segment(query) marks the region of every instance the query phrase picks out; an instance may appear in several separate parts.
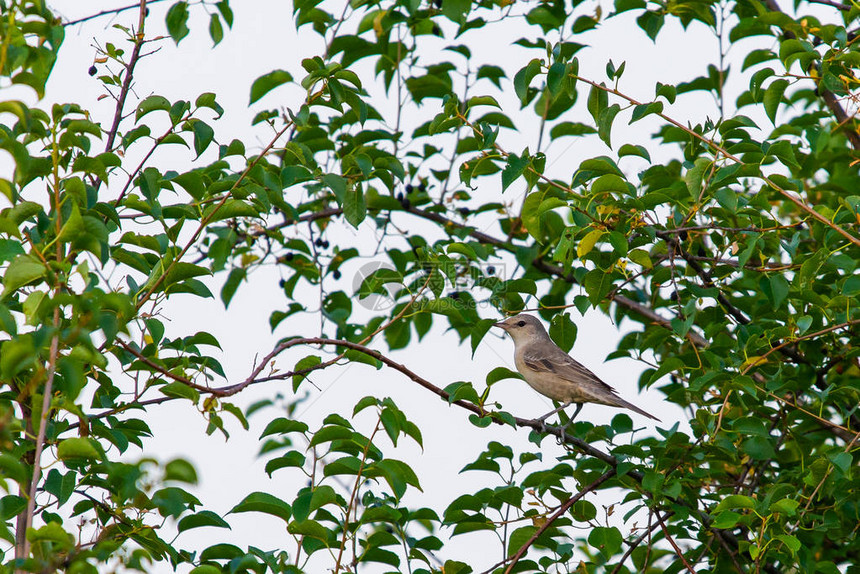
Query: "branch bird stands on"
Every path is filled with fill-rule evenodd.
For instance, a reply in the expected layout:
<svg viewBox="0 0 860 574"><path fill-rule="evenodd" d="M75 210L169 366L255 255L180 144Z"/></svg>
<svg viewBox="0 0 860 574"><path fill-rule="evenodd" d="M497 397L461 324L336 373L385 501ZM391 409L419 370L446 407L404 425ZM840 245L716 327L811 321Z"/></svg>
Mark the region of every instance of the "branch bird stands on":
<svg viewBox="0 0 860 574"><path fill-rule="evenodd" d="M515 364L517 369L531 387L543 395L563 405L535 420L542 422L575 402L576 409L566 426L571 424L586 402L629 409L659 422L657 418L618 396L615 390L557 346L550 338L542 323L535 317L525 314L520 314L493 325L506 331L515 343Z"/></svg>

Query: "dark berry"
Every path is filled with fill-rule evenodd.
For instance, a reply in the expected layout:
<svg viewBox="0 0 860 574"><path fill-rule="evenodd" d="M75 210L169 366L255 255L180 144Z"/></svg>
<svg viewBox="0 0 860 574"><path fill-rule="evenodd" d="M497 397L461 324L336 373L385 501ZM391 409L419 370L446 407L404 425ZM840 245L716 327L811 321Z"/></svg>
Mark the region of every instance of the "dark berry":
<svg viewBox="0 0 860 574"><path fill-rule="evenodd" d="M686 241L688 237L688 234L686 230L679 232L679 237L681 241Z"/></svg>
<svg viewBox="0 0 860 574"><path fill-rule="evenodd" d="M426 183L422 182L419 186L419 191L423 193L426 192Z"/></svg>
<svg viewBox="0 0 860 574"><path fill-rule="evenodd" d="M405 187L406 192L407 194L411 194L412 193L414 189L412 185L411 184L407 184Z"/></svg>
<svg viewBox="0 0 860 574"><path fill-rule="evenodd" d="M293 260L294 256L295 255L291 252L289 252L284 255L284 260L288 262Z"/></svg>
<svg viewBox="0 0 860 574"><path fill-rule="evenodd" d="M396 195L396 199L400 202L403 202L404 198L404 197L403 193L398 192Z"/></svg>
<svg viewBox="0 0 860 574"><path fill-rule="evenodd" d="M673 291L670 295L670 300L673 301L678 301L679 297L678 293L677 291Z"/></svg>
<svg viewBox="0 0 860 574"><path fill-rule="evenodd" d="M794 227L799 230L801 230L805 227L804 226L803 222L798 222Z"/></svg>
<svg viewBox="0 0 860 574"><path fill-rule="evenodd" d="M706 252L703 246L700 245L698 248L697 255L700 257L704 257L706 256Z"/></svg>
<svg viewBox="0 0 860 574"><path fill-rule="evenodd" d="M286 283L285 279L281 278L279 281L279 286L280 288L284 288L286 284Z"/></svg>
<svg viewBox="0 0 860 574"><path fill-rule="evenodd" d="M97 70L96 66L92 65L88 70L88 74L91 76L92 76L96 75L97 71Z"/></svg>
<svg viewBox="0 0 860 574"><path fill-rule="evenodd" d="M487 267L486 271L488 275L495 275L496 270L494 266L490 266L488 267Z"/></svg>
<svg viewBox="0 0 860 574"><path fill-rule="evenodd" d="M336 270L333 272L333 276L335 280L339 280L340 279L342 275L340 271L341 270Z"/></svg>
<svg viewBox="0 0 860 574"><path fill-rule="evenodd" d="M456 291L452 292L449 296L451 299L458 300L460 296L460 293Z"/></svg>
<svg viewBox="0 0 860 574"><path fill-rule="evenodd" d="M323 241L319 238L315 240L314 245L318 247L322 247L323 243Z"/></svg>
<svg viewBox="0 0 860 574"><path fill-rule="evenodd" d="M468 216L470 212L469 208L465 207L462 207L458 208L458 212L462 215L460 216L466 217Z"/></svg>
<svg viewBox="0 0 860 574"><path fill-rule="evenodd" d="M408 210L411 206L411 201L408 199L404 199L401 203L403 207L403 208Z"/></svg>
<svg viewBox="0 0 860 574"><path fill-rule="evenodd" d="M325 249L328 249L330 245L330 243L326 240L325 240L321 242L321 246Z"/></svg>

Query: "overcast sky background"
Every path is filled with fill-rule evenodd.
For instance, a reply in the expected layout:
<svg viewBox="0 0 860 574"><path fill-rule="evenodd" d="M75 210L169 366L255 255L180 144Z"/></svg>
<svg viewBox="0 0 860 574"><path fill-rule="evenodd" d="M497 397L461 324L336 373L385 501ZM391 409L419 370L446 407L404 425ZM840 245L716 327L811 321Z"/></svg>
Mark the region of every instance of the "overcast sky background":
<svg viewBox="0 0 860 574"><path fill-rule="evenodd" d="M303 77L301 58L323 53L322 40L314 34L295 32L290 2L232 2L236 23L214 50L206 28L209 21L199 6L192 6L191 34L177 48L169 38L155 45L161 52L142 60L135 71L135 88L126 110L132 109L135 100L152 94L193 101L201 92L214 91L227 113L215 124L218 141L241 138L252 154L254 140L260 150L271 138L270 128L249 125L259 109L297 107L303 96L301 89L285 86L248 108L250 85L259 76L277 68L289 70L298 81ZM409 493L406 504L431 506L441 513L446 502L475 487L491 486L489 473L457 473L483 450L489 439L512 444L517 452L536 448L526 441L528 431L497 427L478 429L469 424L466 411L445 404L392 370L375 371L366 365L346 365L316 373L311 379L322 391L304 386L311 394L296 416L314 428L329 411L349 417L356 401L365 395L390 396L424 432L424 452L407 439L390 455L408 462L417 472L426 493ZM278 413L272 408L253 417L248 433L227 417L232 439L205 435L206 422L186 400L153 407L144 417L155 432L143 453L132 451L125 458L152 456L163 461L180 456L194 461L201 480L196 492L205 507L224 514L251 491L264 491L290 499L294 489L303 485L290 470L278 471L270 480L263 471L266 459L257 457L259 433ZM215 334L224 350L219 356L231 383L245 379L258 356L265 355L279 338L290 334L319 335L318 318L292 318L272 334L267 323L271 311L284 303L279 270L270 267L252 274L249 284L242 286L226 313L220 299L205 300L183 295L161 308L170 337L202 330ZM717 39L703 26L694 22L686 32L669 19L656 46L637 29L630 13L608 20L586 35L573 39L592 46L579 54L582 75L602 81L607 60L628 63L621 90L643 101L653 98L655 82L676 83L689 80L719 58ZM55 102L77 102L94 113L94 119L107 128L113 113L113 100L96 100L104 92L100 82L86 74L96 55L95 43L131 48L112 24L136 25L136 10L66 28L66 39L42 106ZM426 339L390 356L440 387L463 379L481 388L488 371L500 365L513 369L513 343L497 334L490 334L472 358L468 344L459 345L457 335L444 329L445 319L437 316ZM625 359L603 362L630 324L613 325L607 317L593 312L583 317L574 309L570 311L580 333L571 354L616 388L622 396L661 418L666 429L678 422L686 429L686 415L654 389L637 396L637 381L644 365ZM291 546L282 522L256 513L227 517L234 530L202 528L182 534L178 546L200 549L218 540L269 549ZM500 63L499 50L507 50L503 61L509 77L537 53L509 46L521 36L533 37L539 32L519 20L468 34L459 41L472 48L475 64ZM552 409L551 402L517 380L496 384L491 396L516 416L536 417ZM548 149L550 170L568 179L581 160L608 152L596 138L567 138ZM655 161L677 154L674 148L661 148L647 141L657 124L651 119L628 127L618 116L612 142L645 144ZM666 111L675 118L696 123L719 114L711 96L697 92ZM496 544L490 557L477 558L475 540L489 535L472 534L454 539L439 557L465 560L484 567L501 558ZM126 3L55 0L49 4L67 21ZM503 130L500 141L506 149L519 152L528 144L534 151L538 129L533 121L518 133ZM239 406L291 392L289 384L271 383L246 390L234 400ZM368 223L356 232L341 226L332 230L332 245L343 239L372 246L375 240ZM190 154L168 148L153 160L160 170L188 168ZM165 34L164 15L171 2L152 4L146 36ZM609 407L587 406L579 416L596 424L607 423L620 411ZM584 108L586 91L582 91L574 113L562 119L592 123ZM298 349L276 361L285 371L313 349ZM648 166L644 160L625 157L620 166L632 175ZM547 467L561 451L550 438L542 443ZM354 421L355 429L369 434L374 420L368 411ZM36 96L23 88L12 88L8 92L34 106ZM418 114L436 114L440 100L426 100ZM634 424L654 434L651 421L632 413ZM346 268L342 281L331 286L351 291L352 275ZM610 492L588 498L598 505L616 502ZM738 93L747 79L729 77L729 92ZM523 186L507 191L505 199L518 205ZM577 14L589 14L599 3L588 1L577 7ZM211 280L212 292L219 293L224 275ZM517 108L512 98L502 106L514 116ZM1 173L8 173L8 158L0 158ZM495 310L483 308L483 317L497 317ZM611 3L600 1L604 14L611 11ZM381 335L372 346L386 350ZM366 86L372 93L381 94L380 86ZM488 196L475 194L482 203Z"/></svg>

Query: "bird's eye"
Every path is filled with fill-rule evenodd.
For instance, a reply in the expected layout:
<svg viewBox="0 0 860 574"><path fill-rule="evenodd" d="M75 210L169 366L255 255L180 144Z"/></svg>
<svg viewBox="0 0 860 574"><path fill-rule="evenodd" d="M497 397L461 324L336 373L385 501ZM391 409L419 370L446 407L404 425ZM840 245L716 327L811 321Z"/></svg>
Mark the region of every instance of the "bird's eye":
<svg viewBox="0 0 860 574"><path fill-rule="evenodd" d="M526 323L527 322L520 320L517 324L517 326L522 327L524 327Z"/></svg>

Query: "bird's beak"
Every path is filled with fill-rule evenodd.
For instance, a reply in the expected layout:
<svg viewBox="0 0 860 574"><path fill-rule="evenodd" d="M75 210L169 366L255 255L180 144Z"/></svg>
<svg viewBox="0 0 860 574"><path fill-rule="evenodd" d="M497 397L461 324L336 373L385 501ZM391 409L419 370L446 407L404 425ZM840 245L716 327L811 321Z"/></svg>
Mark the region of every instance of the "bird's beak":
<svg viewBox="0 0 860 574"><path fill-rule="evenodd" d="M502 330L506 330L508 329L508 325L504 322L497 322L493 324L494 327L498 327L504 329Z"/></svg>

